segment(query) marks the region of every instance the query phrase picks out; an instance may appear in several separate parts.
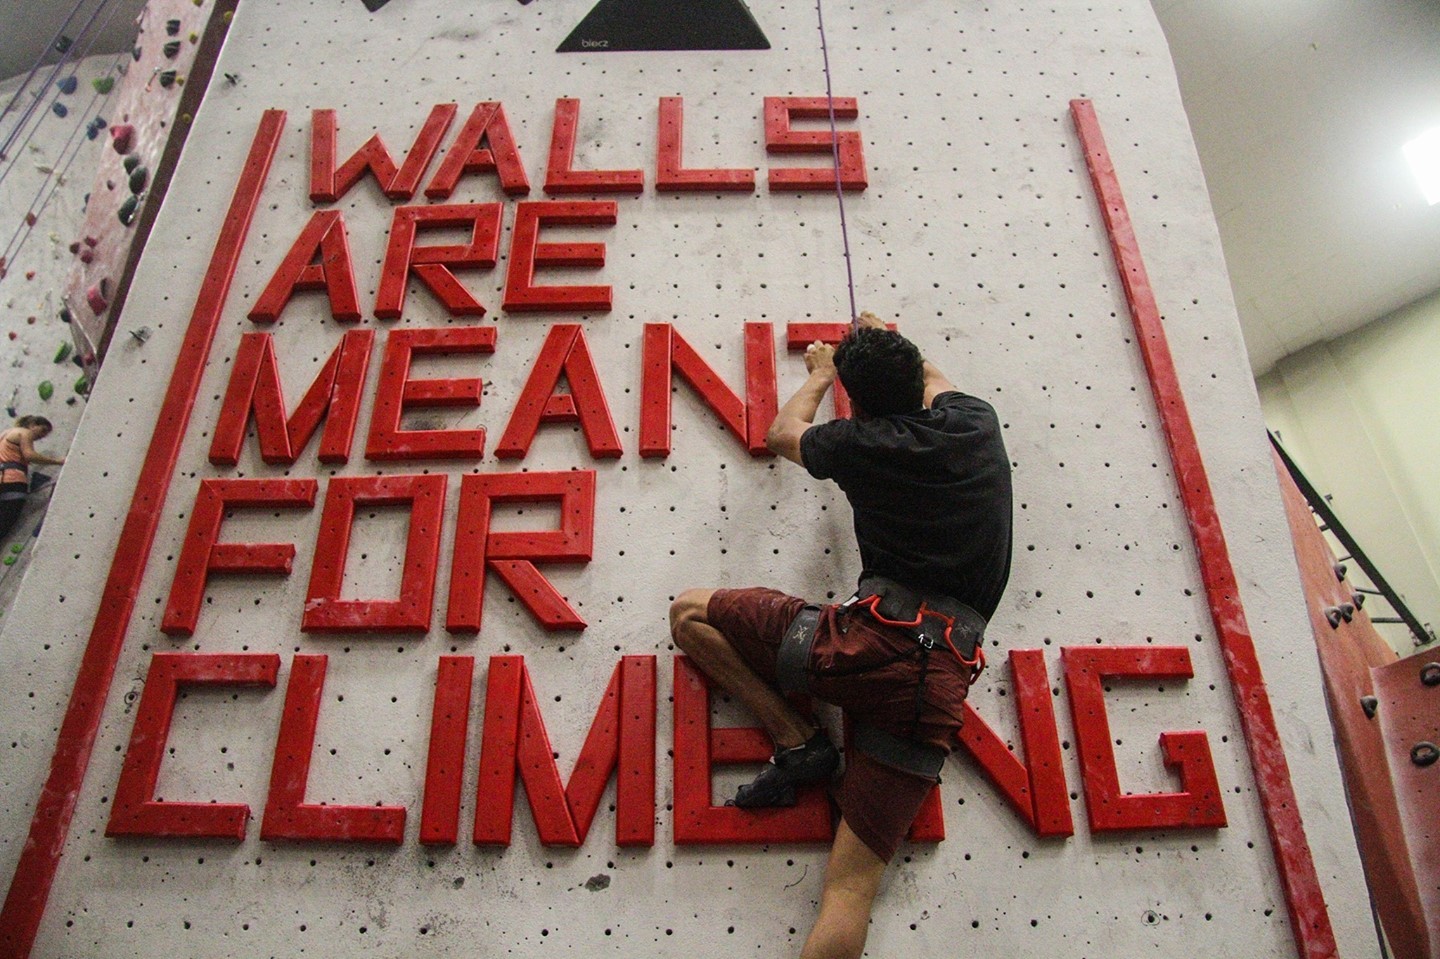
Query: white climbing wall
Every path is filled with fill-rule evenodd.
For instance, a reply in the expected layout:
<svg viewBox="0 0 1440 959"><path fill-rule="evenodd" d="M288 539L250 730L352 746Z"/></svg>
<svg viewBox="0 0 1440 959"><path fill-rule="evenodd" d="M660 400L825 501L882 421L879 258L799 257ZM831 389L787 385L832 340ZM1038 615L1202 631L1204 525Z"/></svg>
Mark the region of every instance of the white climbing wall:
<svg viewBox="0 0 1440 959"><path fill-rule="evenodd" d="M695 790L675 784L709 737L674 716L694 695L676 672L665 620L668 603L685 586L762 583L817 598L847 593L857 571L844 498L786 463L751 455L677 374L667 456L642 456L645 328L666 324L744 400L747 324L766 324L782 401L804 377L787 325L845 322L848 305L835 194L768 190L772 170L826 164L825 155L766 152L765 98L825 95L815 9L805 2L753 5L770 50L555 53L594 0L470 3L394 0L373 14L360 2L243 0L209 89L130 294L120 332L147 325L153 336L106 359L33 570L0 639L0 871L8 890L9 953L34 956L669 955L796 954L810 924L826 852L824 841L738 842L757 821L718 813L687 829ZM1292 929L1291 906L1315 909L1345 958L1376 955L1300 589L1206 194L1160 30L1142 0L993 5L916 0L902 6L833 2L824 7L836 97L856 98L858 115L838 125L861 138L868 188L844 196L859 304L898 322L958 385L996 405L1015 470L1015 559L1010 588L990 627L991 665L971 699L1005 755L949 760L940 793L946 839L903 846L876 907L870 954L982 954L1294 956L1321 935ZM1262 801L1150 386L1068 104L1092 100L1139 237L1253 633L1318 886L1286 897ZM348 334L370 355L347 462L320 461L318 435L289 464L265 462L253 428L233 466L210 461L246 334L270 333L289 411ZM475 822L503 812L516 676L522 658L563 781L574 769L618 663L621 788L610 782L579 847L543 842L527 798L574 824L565 808L518 786L509 845L472 843ZM398 320L375 317L396 209L473 203L500 213L497 264L454 271L486 316L455 316L414 277ZM162 630L194 513L205 511L204 480L258 480L287 507L230 509L218 542L294 544L290 573L210 573L192 632ZM611 309L512 310L525 277L512 276L523 201L614 202L614 224L544 225L541 243L604 244L604 266L536 266L536 285L609 287ZM411 198L385 197L368 174L336 202L310 201L314 110L335 110L340 164L377 132L399 163L438 103L459 108ZM1046 670L1038 701L1052 708L1062 781L1043 790L1072 822L1042 838L985 772L1024 758L1009 652ZM1200 730L1210 759L1187 752L1187 776L1214 769L1225 826L1177 827L1193 810L1108 829L1079 740L1116 761L1120 799L1186 791L1160 750L1161 733ZM107 836L125 761L147 748L136 724L174 658L275 670L257 686L181 685L144 816L125 806L134 836ZM337 321L323 291L298 290L270 325L248 318L316 210L342 213L360 319ZM446 198L424 194L478 102L501 102L531 190L507 195L492 172L470 172ZM500 457L548 338L577 335L585 339L567 374L586 424L543 422L524 457ZM287 114L227 296L201 285L267 110ZM754 191L665 194L656 188L661 97L684 98L684 166L756 170ZM640 170L639 192L546 195L558 98L579 100L573 170ZM436 523L395 506L360 506L344 553L337 493L375 475L447 493ZM586 510L496 498L489 539L472 535L479 490L585 488L593 477L593 543L523 532L583 528ZM410 458L371 427L398 415L376 396L406 403L401 431L486 432L483 455ZM414 355L411 380L483 378L483 397L385 380L386 350L429 334L469 341L471 352ZM1075 702L1088 686L1076 663L1111 648L1146 675L1103 682L1109 736ZM413 596L405 545L435 534L434 595L404 607L343 603ZM460 780L456 841L422 842L422 820L448 781L431 759ZM534 562L585 628L543 629L523 561ZM79 738L59 743L60 790L42 794L66 711L96 719L94 750L73 776ZM246 804L236 839L163 836L217 813L211 804ZM644 807L644 720L649 657L654 657L654 812ZM452 587L481 575L478 541L491 561L478 634ZM116 634L114 676L80 669L87 645ZM338 620L388 611L420 627L347 631ZM592 455L602 427L589 382L603 393L620 455ZM209 306L220 310L203 367L188 347ZM74 805L54 848L23 851L27 832L49 828ZM522 734L522 776L544 771L545 745ZM454 226L420 231L416 246L466 243ZM472 691L468 708L434 709L438 689ZM749 770L716 767L717 804ZM345 255L332 236L324 258L334 289ZM716 727L750 722L717 696ZM190 546L193 556L223 564L241 553ZM1188 662L1189 679L1157 675L1165 659ZM390 841L356 841L354 829L397 830ZM319 698L300 695L321 661ZM443 737L468 716L464 746ZM276 567L276 549L243 554ZM313 745L296 730L316 716ZM807 832L782 818L776 836Z"/></svg>
<svg viewBox="0 0 1440 959"><path fill-rule="evenodd" d="M0 257L5 260L0 279L0 392L6 425L18 415L43 415L52 422L55 432L39 448L62 456L77 427L87 397L77 389L84 372L75 365L72 331L61 318L66 277L77 259L69 245L79 242L78 225L83 219L97 161L107 138L95 119L106 120L113 83L124 60L112 55L97 55L53 69L58 56L27 85L24 75L0 83L0 107L13 102L14 107L0 118L0 143L11 142L0 165ZM0 608L8 608L28 559L32 532L48 492L35 495L3 548L16 562L0 568ZM54 467L40 467L41 472L56 474Z"/></svg>

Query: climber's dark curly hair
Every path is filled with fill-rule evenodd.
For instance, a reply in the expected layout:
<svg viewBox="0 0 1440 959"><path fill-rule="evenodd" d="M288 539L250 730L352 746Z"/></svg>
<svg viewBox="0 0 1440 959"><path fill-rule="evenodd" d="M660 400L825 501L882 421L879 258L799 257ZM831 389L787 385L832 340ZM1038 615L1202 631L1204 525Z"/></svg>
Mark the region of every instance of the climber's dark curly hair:
<svg viewBox="0 0 1440 959"><path fill-rule="evenodd" d="M915 412L923 407L924 395L923 359L918 348L898 332L885 329L861 327L845 337L835 349L834 360L840 381L861 412L873 416Z"/></svg>

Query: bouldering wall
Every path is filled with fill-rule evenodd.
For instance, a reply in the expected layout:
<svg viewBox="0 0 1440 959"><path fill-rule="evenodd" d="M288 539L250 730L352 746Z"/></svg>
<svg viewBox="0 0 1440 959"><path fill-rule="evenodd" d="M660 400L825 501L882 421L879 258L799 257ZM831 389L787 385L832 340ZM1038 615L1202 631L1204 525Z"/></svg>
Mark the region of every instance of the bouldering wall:
<svg viewBox="0 0 1440 959"><path fill-rule="evenodd" d="M0 934L5 955L615 954L796 953L812 918L832 822L820 792L791 809L750 815L722 804L767 750L740 711L709 690L668 641L666 608L685 586L763 583L817 599L847 595L858 572L843 496L761 449L768 418L803 378L803 345L843 334L850 312L834 171L838 165L858 303L895 321L963 389L993 402L1005 426L1016 486L1014 570L958 752L888 877L871 932L872 952L1127 955L1366 956L1377 952L1293 555L1210 211L1161 32L1147 3L827 5L837 138L832 138L815 8L710 2L660 16L651 2L572 0L461 6L430 0L362 4L242 2L137 274L117 337L147 325L147 348L112 352L75 445L45 553L0 641L0 671L12 709L0 717L0 874L10 877Z"/></svg>

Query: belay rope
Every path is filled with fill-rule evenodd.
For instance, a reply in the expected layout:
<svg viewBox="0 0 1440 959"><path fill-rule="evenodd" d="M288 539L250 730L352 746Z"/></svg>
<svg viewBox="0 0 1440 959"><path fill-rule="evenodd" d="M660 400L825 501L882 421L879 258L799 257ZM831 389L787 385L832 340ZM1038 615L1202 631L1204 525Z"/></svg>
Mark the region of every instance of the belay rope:
<svg viewBox="0 0 1440 959"><path fill-rule="evenodd" d="M816 0L816 8L826 86L827 108L832 141L832 157L837 204L839 213L850 308L850 324L852 331L858 327L858 316L844 203L834 101L822 6L822 0Z"/></svg>

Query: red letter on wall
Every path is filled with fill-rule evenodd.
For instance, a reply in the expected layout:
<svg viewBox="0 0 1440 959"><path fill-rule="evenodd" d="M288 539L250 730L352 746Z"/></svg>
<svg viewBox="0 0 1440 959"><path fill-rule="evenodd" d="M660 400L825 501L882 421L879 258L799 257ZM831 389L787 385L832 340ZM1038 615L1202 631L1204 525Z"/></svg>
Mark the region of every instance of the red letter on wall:
<svg viewBox="0 0 1440 959"><path fill-rule="evenodd" d="M323 655L296 655L293 661L271 774L270 789L261 829L261 840L357 841L400 843L403 838L406 809L402 806L366 806L311 804L304 802L328 658Z"/></svg>
<svg viewBox="0 0 1440 959"><path fill-rule="evenodd" d="M347 331L288 420L273 340L270 333L244 333L235 356L225 398L215 428L208 459L217 466L237 464L247 424L253 412L262 460L274 464L292 464L310 441L322 418L326 420L318 458L327 463L347 463L358 415L374 334L373 330Z"/></svg>
<svg viewBox="0 0 1440 959"><path fill-rule="evenodd" d="M829 119L828 100L823 97L765 97L764 108L767 152L771 154L798 153L814 153L833 158L838 141L840 181L844 191L863 191L867 185L866 170L861 137L857 131L838 132L834 140L828 128L802 131L791 129L792 118ZM837 180L833 159L823 167L789 168L770 168L768 178L769 191L833 191ZM833 99L836 119L854 119L859 115L856 98L837 97Z"/></svg>
<svg viewBox="0 0 1440 959"><path fill-rule="evenodd" d="M106 836L139 836L244 839L250 808L244 803L159 802L153 798L167 744L179 685L274 687L280 658L273 654L200 654L154 653L144 686L106 830Z"/></svg>
<svg viewBox="0 0 1440 959"><path fill-rule="evenodd" d="M516 772L523 783L540 840L547 845L578 846L584 841L612 771L617 773L616 842L619 846L654 845L656 673L654 656L625 656L613 672L567 786L562 784L545 724L522 656L491 657L477 791L474 843L488 845L508 845L511 840Z"/></svg>
<svg viewBox="0 0 1440 959"><path fill-rule="evenodd" d="M827 843L833 839L829 807L823 784L803 789L795 807L749 810L712 804L711 771L714 765L766 762L771 756L773 745L762 729L749 727L714 729L710 727L709 682L683 655L674 659L674 839L677 844L804 842Z"/></svg>
<svg viewBox="0 0 1440 959"><path fill-rule="evenodd" d="M426 196L435 199L449 198L462 175L474 172L495 172L507 195L525 195L531 189L501 103L488 101L477 104L426 190Z"/></svg>
<svg viewBox="0 0 1440 959"><path fill-rule="evenodd" d="M666 457L670 453L672 370L694 389L752 456L769 456L764 436L778 409L773 334L770 323L746 323L745 328L746 399L744 403L670 324L645 324L642 351L640 450L644 457Z"/></svg>
<svg viewBox="0 0 1440 959"><path fill-rule="evenodd" d="M466 475L462 477L446 627L451 633L477 632L481 629L486 571L494 571L548 630L585 628L586 623L534 566L537 561L582 563L590 561L593 546L595 479L594 471ZM493 532L489 529L493 503L560 502L560 529L550 531Z"/></svg>
<svg viewBox="0 0 1440 959"><path fill-rule="evenodd" d="M679 97L661 97L660 102L657 139L656 188L658 192L754 192L755 172L747 168L683 169L683 99Z"/></svg>
<svg viewBox="0 0 1440 959"><path fill-rule="evenodd" d="M412 273L430 289L453 316L483 316L486 308L459 282L452 271L458 268L490 268L496 264L502 207L498 203L419 207L400 207L395 210L388 246L376 299L375 316L392 320L402 316L409 278ZM470 231L469 243L460 245L416 246L416 232L422 229L467 227Z"/></svg>
<svg viewBox="0 0 1440 959"><path fill-rule="evenodd" d="M612 291L611 286L546 286L534 284L534 271L539 266L599 267L604 265L606 252L604 244L539 242L540 229L547 224L579 226L612 225L616 222L617 206L613 201L578 201L574 202L526 201L517 205L503 306L511 312L607 311L611 309Z"/></svg>
<svg viewBox="0 0 1440 959"><path fill-rule="evenodd" d="M209 572L236 572L290 574L296 548L290 543L217 543L219 532L227 510L243 507L296 508L313 506L317 485L314 479L280 480L229 480L207 479L201 481L173 580L161 627L168 636L190 636L195 628Z"/></svg>
<svg viewBox="0 0 1440 959"><path fill-rule="evenodd" d="M417 136L402 166L398 168L378 134L371 137L342 167L336 168L336 111L328 109L312 111L310 199L317 203L336 202L368 171L372 173L384 194L392 200L408 200L413 194L457 111L455 103L435 105Z"/></svg>
<svg viewBox="0 0 1440 959"><path fill-rule="evenodd" d="M1206 734L1199 730L1161 732L1159 739L1166 766L1178 769L1181 792L1140 795L1124 794L1121 789L1104 700L1103 679L1109 677L1184 678L1194 676L1185 647L1067 647L1062 649L1068 692L1070 696L1090 826L1095 832L1137 829L1189 828L1217 828L1227 825L1222 798Z"/></svg>
<svg viewBox="0 0 1440 959"><path fill-rule="evenodd" d="M303 631L425 631L429 629L447 480L444 474L425 475L333 478L328 485L301 627ZM365 505L379 506L409 504L411 518L398 599L392 600L357 600L340 598L356 506Z"/></svg>
<svg viewBox="0 0 1440 959"><path fill-rule="evenodd" d="M1048 674L1042 650L1010 650L1009 658L1024 758L1023 763L967 701L965 708L965 721L956 737L998 788L1014 809L1041 837L1074 835L1074 831Z"/></svg>
<svg viewBox="0 0 1440 959"><path fill-rule="evenodd" d="M409 377L413 354L436 354L493 353L497 334L494 327L440 327L396 330L389 333L371 421L366 457L372 460L389 460L435 458L480 458L484 452L485 430L401 430L402 414L412 407L480 406L484 382L478 378L460 378L436 380L414 380Z"/></svg>
<svg viewBox="0 0 1440 959"><path fill-rule="evenodd" d="M523 458L542 422L579 422L584 433L591 455L598 458L617 458L623 452L582 328L575 324L554 324L517 402L506 430L494 453L501 458ZM568 393L555 393L562 372L571 388Z"/></svg>
<svg viewBox="0 0 1440 959"><path fill-rule="evenodd" d="M251 321L268 323L276 320L295 291L323 289L327 292L331 314L337 320L351 322L361 319L351 256L343 215L340 210L320 210L315 213L277 269L249 314Z"/></svg>
<svg viewBox="0 0 1440 959"><path fill-rule="evenodd" d="M555 104L551 145L544 188L547 195L582 193L619 193L638 194L644 191L644 172L638 169L578 171L572 169L577 133L580 103L579 99L559 98Z"/></svg>
<svg viewBox="0 0 1440 959"><path fill-rule="evenodd" d="M441 656L438 664L420 829L420 841L425 844L454 844L457 840L459 814L472 688L474 658L469 656Z"/></svg>

